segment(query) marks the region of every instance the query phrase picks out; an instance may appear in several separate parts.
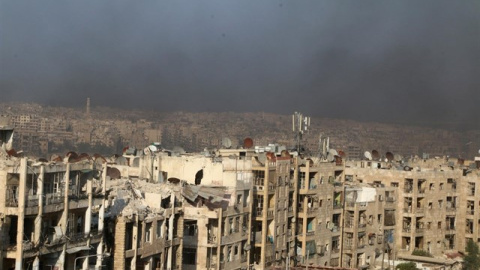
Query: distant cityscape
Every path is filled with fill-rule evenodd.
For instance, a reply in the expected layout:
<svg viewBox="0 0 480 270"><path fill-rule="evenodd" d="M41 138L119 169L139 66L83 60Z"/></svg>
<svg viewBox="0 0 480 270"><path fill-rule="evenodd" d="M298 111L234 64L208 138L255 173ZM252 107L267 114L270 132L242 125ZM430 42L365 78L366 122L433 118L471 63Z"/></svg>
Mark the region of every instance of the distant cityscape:
<svg viewBox="0 0 480 270"><path fill-rule="evenodd" d="M202 151L206 148L213 149L222 147L222 138L230 138L234 147L241 145L246 136L252 138L257 145L265 145L272 141L290 147L295 145L294 137L291 128L291 116L260 112L251 113L215 112L194 113L190 112L161 112L119 109L91 106L84 100L85 106L73 108L46 106L32 103L0 103L0 114L10 117L16 132L14 149L38 157L45 157L55 154L63 154L69 151L96 153L105 155L120 154L125 146L140 148L155 142L166 148L181 147L188 152ZM319 136L331 137L331 147L344 152L351 159L360 159L365 151L376 150L383 154L388 151L407 157L426 154L431 157L447 156L465 158L470 158L475 155L480 147L480 130L472 130L460 131L436 128L321 118L313 117L311 129L304 137L303 146L308 153L315 154L319 151Z"/></svg>

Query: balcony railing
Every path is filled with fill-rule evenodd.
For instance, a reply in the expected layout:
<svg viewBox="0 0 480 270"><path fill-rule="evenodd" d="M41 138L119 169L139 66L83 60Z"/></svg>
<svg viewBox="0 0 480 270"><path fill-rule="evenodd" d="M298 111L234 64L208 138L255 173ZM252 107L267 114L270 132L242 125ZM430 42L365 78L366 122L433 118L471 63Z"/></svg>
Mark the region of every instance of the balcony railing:
<svg viewBox="0 0 480 270"><path fill-rule="evenodd" d="M451 207L446 207L446 211L448 212L452 212L456 211L456 210L455 206L449 206Z"/></svg>
<svg viewBox="0 0 480 270"><path fill-rule="evenodd" d="M449 231L455 231L455 229L456 231L455 226L446 226L446 230Z"/></svg>
<svg viewBox="0 0 480 270"><path fill-rule="evenodd" d="M340 203L334 203L333 205L333 209L338 209L342 208L342 204Z"/></svg>

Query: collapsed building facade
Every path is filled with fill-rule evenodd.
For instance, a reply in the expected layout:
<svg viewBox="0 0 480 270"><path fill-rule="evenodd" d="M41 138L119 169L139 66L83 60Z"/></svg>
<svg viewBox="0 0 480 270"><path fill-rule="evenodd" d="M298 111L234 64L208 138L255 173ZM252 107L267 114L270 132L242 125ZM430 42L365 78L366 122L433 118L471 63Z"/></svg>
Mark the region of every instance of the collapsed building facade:
<svg viewBox="0 0 480 270"><path fill-rule="evenodd" d="M76 265L86 270L90 265L100 268L104 262L105 247L103 242L104 212L105 172L102 161L97 162L89 157L70 154L63 159L58 157L53 161L41 160L34 160L17 155L9 145L13 136L13 130L3 125L0 131L0 136L3 142L0 156L0 269L73 269Z"/></svg>

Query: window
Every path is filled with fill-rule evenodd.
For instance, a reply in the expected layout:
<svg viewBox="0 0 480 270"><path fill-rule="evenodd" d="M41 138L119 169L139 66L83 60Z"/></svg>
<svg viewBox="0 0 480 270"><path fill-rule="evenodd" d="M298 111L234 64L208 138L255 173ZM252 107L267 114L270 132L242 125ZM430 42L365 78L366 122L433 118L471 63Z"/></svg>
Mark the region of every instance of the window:
<svg viewBox="0 0 480 270"><path fill-rule="evenodd" d="M163 225L163 220L157 220L156 229L156 237L159 238L163 237L163 233L162 229Z"/></svg>
<svg viewBox="0 0 480 270"><path fill-rule="evenodd" d="M193 236L197 235L197 221L195 220L189 220L184 222L184 235L187 236Z"/></svg>
<svg viewBox="0 0 480 270"><path fill-rule="evenodd" d="M437 224L437 228L440 229L442 228L442 223L440 220Z"/></svg>
<svg viewBox="0 0 480 270"><path fill-rule="evenodd" d="M146 223L145 236L145 242L152 242L151 236L152 234L152 223L150 222L148 223Z"/></svg>
<svg viewBox="0 0 480 270"><path fill-rule="evenodd" d="M183 264L190 265L195 265L196 263L196 249L194 248L183 248Z"/></svg>

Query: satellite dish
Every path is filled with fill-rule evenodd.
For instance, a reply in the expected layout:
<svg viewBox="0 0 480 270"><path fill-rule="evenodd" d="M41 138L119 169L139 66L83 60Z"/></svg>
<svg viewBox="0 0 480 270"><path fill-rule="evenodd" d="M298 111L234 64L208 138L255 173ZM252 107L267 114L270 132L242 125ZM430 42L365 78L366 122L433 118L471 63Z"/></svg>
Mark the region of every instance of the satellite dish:
<svg viewBox="0 0 480 270"><path fill-rule="evenodd" d="M244 148L249 149L253 147L253 140L250 138L248 137L244 139L244 145L243 143Z"/></svg>
<svg viewBox="0 0 480 270"><path fill-rule="evenodd" d="M398 162L402 160L402 156L398 154L395 154L394 156L394 160Z"/></svg>
<svg viewBox="0 0 480 270"><path fill-rule="evenodd" d="M222 145L223 147L228 149L231 148L232 144L231 140L227 137L224 137L222 140Z"/></svg>
<svg viewBox="0 0 480 270"><path fill-rule="evenodd" d="M149 145L148 147L151 152L157 152L158 150L157 146L153 145Z"/></svg>
<svg viewBox="0 0 480 270"><path fill-rule="evenodd" d="M184 154L186 153L184 149L183 148L179 146L175 146L174 148L173 146L172 152L174 152L178 154Z"/></svg>
<svg viewBox="0 0 480 270"><path fill-rule="evenodd" d="M335 155L332 155L329 150L329 153L327 155L327 161L332 162L335 160Z"/></svg>
<svg viewBox="0 0 480 270"><path fill-rule="evenodd" d="M266 153L262 152L263 153L259 153L257 159L258 157L258 161L263 164L265 164L266 160L267 160Z"/></svg>
<svg viewBox="0 0 480 270"><path fill-rule="evenodd" d="M364 157L368 160L372 160L372 156L370 152L369 151L365 151L364 153Z"/></svg>
<svg viewBox="0 0 480 270"><path fill-rule="evenodd" d="M346 153L344 151L340 150L339 149L338 154L341 158L345 158L346 157Z"/></svg>
<svg viewBox="0 0 480 270"><path fill-rule="evenodd" d="M390 152L386 152L386 158L388 162L392 161L394 158L394 157L393 153Z"/></svg>
<svg viewBox="0 0 480 270"><path fill-rule="evenodd" d="M328 150L328 154L329 154L333 156L337 156L338 154L338 152L334 149L330 149Z"/></svg>
<svg viewBox="0 0 480 270"><path fill-rule="evenodd" d="M372 158L376 160L378 160L380 157L380 155L378 151L376 150L372 150Z"/></svg>

